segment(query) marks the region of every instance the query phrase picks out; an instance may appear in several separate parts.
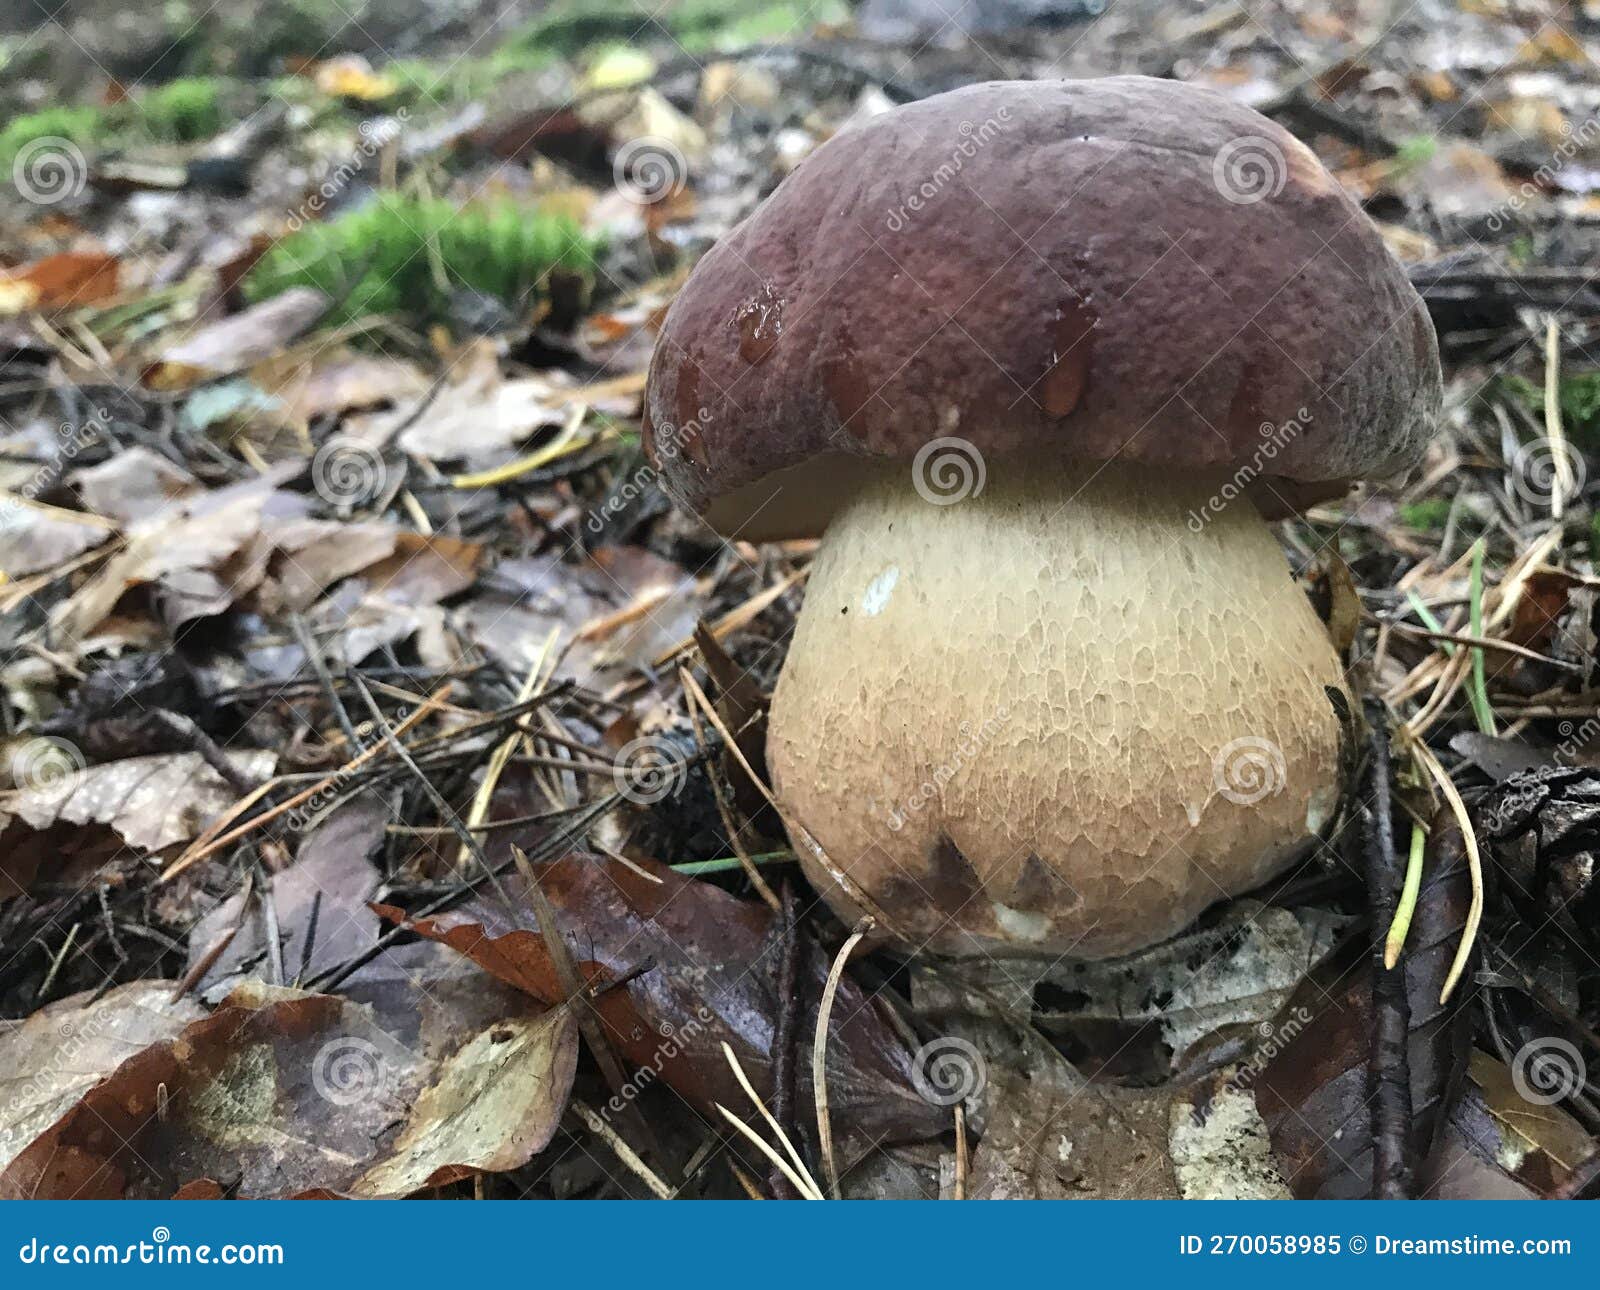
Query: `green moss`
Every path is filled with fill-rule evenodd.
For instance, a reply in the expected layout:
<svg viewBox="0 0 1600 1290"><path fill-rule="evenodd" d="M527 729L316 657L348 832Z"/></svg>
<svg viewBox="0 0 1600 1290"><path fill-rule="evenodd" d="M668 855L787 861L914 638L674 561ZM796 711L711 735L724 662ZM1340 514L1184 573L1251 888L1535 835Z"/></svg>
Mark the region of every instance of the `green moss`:
<svg viewBox="0 0 1600 1290"><path fill-rule="evenodd" d="M1586 450L1600 451L1600 371L1575 373L1562 377L1559 387L1559 398L1563 428L1571 440ZM1506 376L1499 381L1501 388L1525 403L1536 412L1542 413L1546 404L1543 385L1518 376Z"/></svg>
<svg viewBox="0 0 1600 1290"><path fill-rule="evenodd" d="M1408 527L1419 530L1435 532L1444 530L1451 508L1451 502L1444 498L1426 498L1416 502L1400 505L1399 512L1402 520Z"/></svg>
<svg viewBox="0 0 1600 1290"><path fill-rule="evenodd" d="M1414 136L1403 141L1392 159L1392 165L1398 174L1408 174L1425 165L1433 158L1437 150L1437 140L1431 136Z"/></svg>
<svg viewBox="0 0 1600 1290"><path fill-rule="evenodd" d="M87 147L105 132L106 124L102 112L94 107L60 106L14 118L0 133L0 166L9 168L22 149L41 139L64 138L81 147Z"/></svg>
<svg viewBox="0 0 1600 1290"><path fill-rule="evenodd" d="M466 286L514 306L537 290L553 269L590 275L601 244L583 234L574 220L503 200L458 208L445 200L387 194L329 223L308 224L272 248L247 280L247 293L259 300L298 285L314 286L337 298L349 293L342 308L326 321L332 323L373 314L401 314L426 320L445 315L450 290ZM442 290L434 269L435 256L446 285Z"/></svg>
<svg viewBox="0 0 1600 1290"><path fill-rule="evenodd" d="M141 95L134 104L134 124L153 137L164 141L193 142L211 138L223 128L222 95L221 83L213 77L193 77L179 79L153 88Z"/></svg>

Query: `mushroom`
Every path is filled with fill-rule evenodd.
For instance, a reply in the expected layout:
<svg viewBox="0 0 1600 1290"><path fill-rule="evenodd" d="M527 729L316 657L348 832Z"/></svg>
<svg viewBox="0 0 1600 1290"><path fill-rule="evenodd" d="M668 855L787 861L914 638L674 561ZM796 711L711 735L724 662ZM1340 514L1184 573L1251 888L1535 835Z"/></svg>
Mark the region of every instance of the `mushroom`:
<svg viewBox="0 0 1600 1290"><path fill-rule="evenodd" d="M1258 886L1311 848L1340 797L1342 664L1265 522L1417 463L1437 418L1441 384L1435 335L1423 305L1374 227L1307 148L1274 123L1205 89L1135 76L1064 83L998 82L963 88L886 112L829 140L700 261L667 314L648 376L645 443L669 493L725 533L746 539L822 536L769 719L768 760L777 799L808 878L847 920L864 912L907 949L949 954L1114 956L1166 939L1214 902Z"/></svg>

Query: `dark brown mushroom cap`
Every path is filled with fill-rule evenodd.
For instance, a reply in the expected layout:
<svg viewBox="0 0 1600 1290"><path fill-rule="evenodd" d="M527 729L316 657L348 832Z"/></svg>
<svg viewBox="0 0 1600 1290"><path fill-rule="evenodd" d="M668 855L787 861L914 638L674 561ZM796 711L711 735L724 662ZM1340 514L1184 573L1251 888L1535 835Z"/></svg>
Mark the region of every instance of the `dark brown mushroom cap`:
<svg viewBox="0 0 1600 1290"><path fill-rule="evenodd" d="M1373 225L1308 149L1275 123L1206 89L1138 76L1072 82L994 82L967 87L895 109L836 136L807 159L766 202L704 256L668 312L649 372L645 444L673 494L701 513L732 497L737 505L712 519L735 526L765 504L773 473L808 462L830 463L824 473L789 475L788 517L770 528L801 531L825 521L853 457L910 459L933 438L959 436L983 454L1060 452L1091 459L1123 458L1159 468L1248 468L1284 505L1415 464L1436 422L1441 384L1435 334L1423 305Z"/></svg>

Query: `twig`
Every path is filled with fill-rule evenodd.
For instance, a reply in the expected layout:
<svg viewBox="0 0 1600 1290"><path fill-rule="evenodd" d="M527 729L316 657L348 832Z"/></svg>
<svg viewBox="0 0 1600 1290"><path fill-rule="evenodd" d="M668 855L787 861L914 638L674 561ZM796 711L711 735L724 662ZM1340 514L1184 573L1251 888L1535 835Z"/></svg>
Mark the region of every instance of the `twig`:
<svg viewBox="0 0 1600 1290"><path fill-rule="evenodd" d="M792 1137L799 1138L795 1103L796 1049L799 1005L798 970L800 940L796 917L796 905L792 883L786 880L783 885L781 898L782 910L780 919L782 946L776 979L778 1011L773 1044L773 1079L772 1106L777 1123ZM780 1199L793 1199L786 1194L787 1180L776 1170L769 1180L774 1196Z"/></svg>
<svg viewBox="0 0 1600 1290"><path fill-rule="evenodd" d="M726 750L732 755L769 803L776 809L777 803L772 793L756 774L699 685L686 668L680 668L680 677L689 701L691 719L697 705L723 738ZM740 861L752 886L775 913L781 913L780 903L744 848L724 801L715 766L708 765L707 769L722 819L729 832L729 841ZM702 753L706 748L696 720L694 724Z"/></svg>
<svg viewBox="0 0 1600 1290"><path fill-rule="evenodd" d="M1393 849L1393 827L1391 801L1391 764L1386 712L1380 700L1369 699L1366 712L1371 729L1366 812L1366 872L1374 964L1372 980L1373 1031L1368 1066L1369 1095L1372 1102L1373 1169L1372 1192L1375 1199L1407 1199L1412 1192L1407 1147L1412 1111L1408 1046L1410 1013L1404 972L1386 969L1383 935L1394 919L1398 884Z"/></svg>
<svg viewBox="0 0 1600 1290"><path fill-rule="evenodd" d="M601 1116L579 1099L574 1098L568 1103L591 1131L604 1140L622 1164L639 1177L658 1199L666 1200L675 1199L675 1193L629 1146Z"/></svg>
<svg viewBox="0 0 1600 1290"><path fill-rule="evenodd" d="M839 1199L839 1181L829 1114L826 1078L826 1052L828 1028L833 1002L850 954L872 929L873 921L866 917L860 922L841 948L830 969L819 1006L812 1055L813 1092L816 1110L820 1146L831 1195Z"/></svg>
<svg viewBox="0 0 1600 1290"><path fill-rule="evenodd" d="M525 852L513 843L511 849L512 857L527 886L527 897L535 915L539 930L563 995L568 1001L574 1017L613 1094L623 1098L627 1085L626 1073L605 1031L604 1024L588 995L586 984L580 977L554 915L554 911ZM649 1151L659 1160L666 1159L647 1122L632 1103L624 1097L624 1103Z"/></svg>

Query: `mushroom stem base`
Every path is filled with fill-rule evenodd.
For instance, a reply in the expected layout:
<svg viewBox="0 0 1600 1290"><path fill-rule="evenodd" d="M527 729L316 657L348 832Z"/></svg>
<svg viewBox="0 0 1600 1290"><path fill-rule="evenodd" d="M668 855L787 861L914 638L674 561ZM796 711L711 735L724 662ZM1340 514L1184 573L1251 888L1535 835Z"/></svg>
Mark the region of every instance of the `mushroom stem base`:
<svg viewBox="0 0 1600 1290"><path fill-rule="evenodd" d="M866 487L828 528L771 710L768 756L776 790L809 879L847 921L869 912L892 939L930 953L1097 957L1126 953L1173 935L1213 902L1260 885L1307 849L1338 803L1341 725L1327 690L1343 688L1342 670L1323 626L1292 578L1276 542L1247 499L1221 502L1224 481L1191 474L1179 482L1134 467L989 462L982 489L953 503L908 468Z"/></svg>

